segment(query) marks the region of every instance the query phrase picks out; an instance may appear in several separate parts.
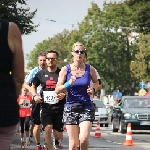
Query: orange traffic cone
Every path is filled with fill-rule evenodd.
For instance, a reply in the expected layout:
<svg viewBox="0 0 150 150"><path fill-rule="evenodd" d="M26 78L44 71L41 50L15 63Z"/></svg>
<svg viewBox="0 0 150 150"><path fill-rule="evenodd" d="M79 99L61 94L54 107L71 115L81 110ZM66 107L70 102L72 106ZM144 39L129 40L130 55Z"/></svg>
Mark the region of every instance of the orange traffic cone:
<svg viewBox="0 0 150 150"><path fill-rule="evenodd" d="M127 128L126 139L124 143L122 144L125 146L134 146L134 144L132 140L132 134L131 127L131 123L128 123Z"/></svg>
<svg viewBox="0 0 150 150"><path fill-rule="evenodd" d="M100 126L100 122L98 120L97 125L97 126L94 137L97 138L101 138Z"/></svg>
<svg viewBox="0 0 150 150"><path fill-rule="evenodd" d="M66 125L64 125L63 130L66 131L67 129L66 130Z"/></svg>

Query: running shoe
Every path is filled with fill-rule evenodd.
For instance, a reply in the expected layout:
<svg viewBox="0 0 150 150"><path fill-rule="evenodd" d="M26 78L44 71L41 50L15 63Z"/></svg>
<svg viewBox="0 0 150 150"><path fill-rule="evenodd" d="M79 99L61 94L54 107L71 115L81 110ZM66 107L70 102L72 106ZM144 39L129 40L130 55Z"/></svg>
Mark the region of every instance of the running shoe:
<svg viewBox="0 0 150 150"><path fill-rule="evenodd" d="M33 139L33 137L31 135L29 139L30 142L34 142Z"/></svg>
<svg viewBox="0 0 150 150"><path fill-rule="evenodd" d="M30 141L26 141L26 146L30 146Z"/></svg>
<svg viewBox="0 0 150 150"><path fill-rule="evenodd" d="M62 143L55 139L55 147L58 149L62 149L63 148Z"/></svg>
<svg viewBox="0 0 150 150"><path fill-rule="evenodd" d="M24 149L25 147L25 143L23 142L21 142L21 149Z"/></svg>
<svg viewBox="0 0 150 150"><path fill-rule="evenodd" d="M77 150L80 150L80 147L77 147Z"/></svg>
<svg viewBox="0 0 150 150"><path fill-rule="evenodd" d="M58 147L59 149L63 149L63 147L62 142L59 142L59 146Z"/></svg>
<svg viewBox="0 0 150 150"><path fill-rule="evenodd" d="M41 150L48 150L45 145L43 145L43 149Z"/></svg>
<svg viewBox="0 0 150 150"><path fill-rule="evenodd" d="M41 145L37 145L36 150L42 150L42 149Z"/></svg>
<svg viewBox="0 0 150 150"><path fill-rule="evenodd" d="M57 147L57 144L59 144L58 140L56 140L53 138L53 147L54 147L54 149L60 149ZM57 142L58 142L58 143Z"/></svg>

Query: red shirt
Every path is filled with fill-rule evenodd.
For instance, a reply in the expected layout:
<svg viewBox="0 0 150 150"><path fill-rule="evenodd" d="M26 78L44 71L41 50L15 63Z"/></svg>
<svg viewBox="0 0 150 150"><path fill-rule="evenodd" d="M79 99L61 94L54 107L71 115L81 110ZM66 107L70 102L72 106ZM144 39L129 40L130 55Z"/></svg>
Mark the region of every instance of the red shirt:
<svg viewBox="0 0 150 150"><path fill-rule="evenodd" d="M19 95L19 98L17 99L18 103L18 105L23 98L24 102L22 105L20 105L19 113L21 118L22 117L31 116L30 105L31 103L32 105L32 96L31 95L23 96L24 95Z"/></svg>

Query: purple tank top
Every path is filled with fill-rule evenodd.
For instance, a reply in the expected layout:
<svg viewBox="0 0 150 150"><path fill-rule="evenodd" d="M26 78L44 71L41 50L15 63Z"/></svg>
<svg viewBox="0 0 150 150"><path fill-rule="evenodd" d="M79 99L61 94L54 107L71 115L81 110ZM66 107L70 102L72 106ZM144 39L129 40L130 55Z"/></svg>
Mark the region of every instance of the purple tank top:
<svg viewBox="0 0 150 150"><path fill-rule="evenodd" d="M85 72L81 77L77 77L75 82L71 85L71 87L67 89L68 93L67 100L66 102L86 102L90 101L90 95L87 94L87 89L89 85L90 87L91 75L90 70L90 66L89 64L85 64ZM66 77L67 81L69 81L71 76L72 76L71 71L70 65L66 65L67 69L67 73Z"/></svg>

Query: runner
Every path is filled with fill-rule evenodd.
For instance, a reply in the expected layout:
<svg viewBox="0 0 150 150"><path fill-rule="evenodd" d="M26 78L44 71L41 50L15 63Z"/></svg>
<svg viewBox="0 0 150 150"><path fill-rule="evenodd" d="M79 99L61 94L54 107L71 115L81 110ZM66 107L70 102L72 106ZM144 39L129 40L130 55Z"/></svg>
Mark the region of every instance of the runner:
<svg viewBox="0 0 150 150"><path fill-rule="evenodd" d="M63 93L56 95L55 90L56 85L58 78L58 77L60 70L61 69L57 68L58 60L59 55L57 51L51 50L50 50L46 52L46 60L47 68L40 71L35 75L35 77L32 82L31 92L33 96L36 103L40 103L42 107L41 108L41 119L44 131L46 131L44 133L45 141L47 145L46 146L48 150L52 150L52 141L50 136L52 133L52 128L55 138L55 139L59 140L62 139L63 125L62 120L63 116L64 104L66 100L65 98L65 94ZM42 88L41 90L41 94L39 97L36 93L36 91L37 87L41 84Z"/></svg>
<svg viewBox="0 0 150 150"><path fill-rule="evenodd" d="M26 146L30 146L29 135L30 119L31 113L30 108L32 105L32 96L30 95L28 95L28 89L24 87L22 87L21 92L22 92L20 96L19 94L19 96L18 100L17 100L20 107L19 114L20 112L20 122L21 130L20 134L21 142L21 148L25 148L25 144ZM26 136L26 141L25 143L24 136L24 130L25 128Z"/></svg>
<svg viewBox="0 0 150 150"><path fill-rule="evenodd" d="M90 86L91 87L93 87L93 95L90 95L90 100L93 101L93 97L94 97L96 91L101 90L102 86L101 83L100 76L97 70L94 68L95 70L98 81L99 82L97 86L97 84L93 84L92 80L91 79ZM85 52L84 64L85 62L86 64L87 56L87 52ZM80 146L79 147L78 145L77 150L80 150ZM93 103L95 109L96 109L96 105Z"/></svg>
<svg viewBox="0 0 150 150"><path fill-rule="evenodd" d="M93 83L98 83L96 73L94 68L88 64L84 64L85 54L85 49L83 44L78 42L73 45L71 55L72 53L73 59L73 63L65 66L66 67L63 67L60 73L55 91L56 91L56 93L64 92L67 90L68 93L64 110L63 120L66 125L67 131L69 138L69 150L76 150L78 146L80 140L80 149L83 150L87 150L88 148L88 141L91 129L92 129L92 123L94 120L95 113L94 108L92 102L91 104L90 95L93 93L92 88L88 87L90 86L91 79ZM67 78L67 82L65 82L66 80Z"/></svg>
<svg viewBox="0 0 150 150"><path fill-rule="evenodd" d="M41 126L40 113L40 109L41 105L34 102L34 101L33 99L32 111L32 115L33 129L33 133L35 140L35 141L37 144L36 150L42 150L42 147L40 143L40 132ZM36 73L44 68L45 68L46 62L46 57L45 53L40 53L38 56L38 65L40 66L33 68L35 69L32 69L26 77L25 80L24 86L30 91L30 87L32 83L32 81ZM39 87L37 89L37 95L40 95L41 86L39 84Z"/></svg>

